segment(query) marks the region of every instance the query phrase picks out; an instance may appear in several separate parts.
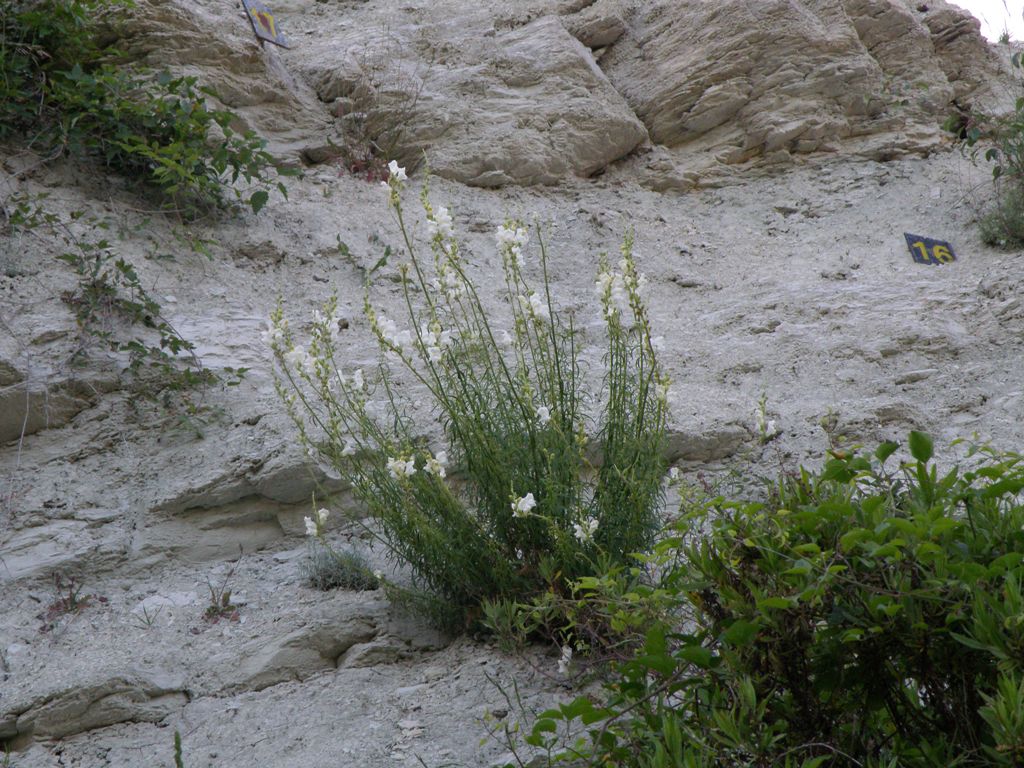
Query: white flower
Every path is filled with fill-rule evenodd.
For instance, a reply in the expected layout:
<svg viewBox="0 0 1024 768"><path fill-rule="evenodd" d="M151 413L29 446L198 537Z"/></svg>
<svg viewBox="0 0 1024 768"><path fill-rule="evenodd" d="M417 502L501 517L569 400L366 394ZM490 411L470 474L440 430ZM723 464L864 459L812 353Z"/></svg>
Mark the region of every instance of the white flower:
<svg viewBox="0 0 1024 768"><path fill-rule="evenodd" d="M767 418L766 401L764 395L759 402L755 413L757 428L762 440L766 442L778 435L779 431L775 421Z"/></svg>
<svg viewBox="0 0 1024 768"><path fill-rule="evenodd" d="M657 384L656 389L656 398L663 404L667 404L669 393L669 384L666 380Z"/></svg>
<svg viewBox="0 0 1024 768"><path fill-rule="evenodd" d="M426 472L434 475L439 478L446 478L446 472L447 455L446 451L440 451L432 458L427 461L425 468Z"/></svg>
<svg viewBox="0 0 1024 768"><path fill-rule="evenodd" d="M272 320L269 320L267 328L262 334L262 339L267 345L272 347L284 339L283 329Z"/></svg>
<svg viewBox="0 0 1024 768"><path fill-rule="evenodd" d="M535 508L537 503L531 491L525 496L513 501L511 505L514 517L525 517L531 510Z"/></svg>
<svg viewBox="0 0 1024 768"><path fill-rule="evenodd" d="M407 176L404 167L400 167L396 160L389 161L388 167L390 178L402 182L407 181Z"/></svg>
<svg viewBox="0 0 1024 768"><path fill-rule="evenodd" d="M561 650L561 655L558 664L558 673L564 675L568 673L573 654L571 647L565 645Z"/></svg>
<svg viewBox="0 0 1024 768"><path fill-rule="evenodd" d="M375 579L379 581L383 580L384 574L380 569L376 569L372 572Z"/></svg>
<svg viewBox="0 0 1024 768"><path fill-rule="evenodd" d="M499 335L499 339L500 343L507 346L513 344L513 339L507 330L503 329L502 330Z"/></svg>
<svg viewBox="0 0 1024 768"><path fill-rule="evenodd" d="M321 508L316 512L317 518L317 522L319 526L325 525L326 521L330 514L330 510L325 508Z"/></svg>
<svg viewBox="0 0 1024 768"><path fill-rule="evenodd" d="M424 348L430 361L434 363L440 362L442 355L442 351L451 344L451 333L445 330L441 330L439 325L435 322L432 327L425 324L421 325L421 339L423 340Z"/></svg>
<svg viewBox="0 0 1024 768"><path fill-rule="evenodd" d="M304 519L306 535L312 537L318 535L318 530L316 522L311 518L307 516Z"/></svg>
<svg viewBox="0 0 1024 768"><path fill-rule="evenodd" d="M350 456L355 454L357 450L357 444L351 437L345 438L345 442L341 454L343 457Z"/></svg>
<svg viewBox="0 0 1024 768"><path fill-rule="evenodd" d="M291 367L297 370L305 369L309 365L310 359L303 346L297 345L285 354L285 360Z"/></svg>
<svg viewBox="0 0 1024 768"><path fill-rule="evenodd" d="M439 291L443 290L449 296L453 298L457 298L466 294L467 290L456 269L453 268L446 264L442 264L440 270L443 282L435 278L432 280L431 285L435 291Z"/></svg>
<svg viewBox="0 0 1024 768"><path fill-rule="evenodd" d="M604 271L599 274L595 286L595 291L606 305L605 314L609 319L617 313L624 317L628 317L629 302L628 277L624 277L623 274Z"/></svg>
<svg viewBox="0 0 1024 768"><path fill-rule="evenodd" d="M405 460L400 458L396 458L388 457L386 465L392 479L398 479L412 476L416 471L414 459Z"/></svg>
<svg viewBox="0 0 1024 768"><path fill-rule="evenodd" d="M613 277L610 289L610 296L611 300L618 310L624 314L629 305L629 298L625 283L621 275L617 274Z"/></svg>
<svg viewBox="0 0 1024 768"><path fill-rule="evenodd" d="M678 480L679 475L679 471L678 467L673 467L669 469L668 475L670 482L674 482Z"/></svg>
<svg viewBox="0 0 1024 768"><path fill-rule="evenodd" d="M431 237L435 237L439 235L445 238L450 238L454 236L453 220L448 209L440 205L434 213L433 219L428 219L427 223L428 231Z"/></svg>
<svg viewBox="0 0 1024 768"><path fill-rule="evenodd" d="M536 292L531 292L528 297L520 295L519 300L524 310L528 311L532 316L546 320L550 318L547 305Z"/></svg>
<svg viewBox="0 0 1024 768"><path fill-rule="evenodd" d="M574 524L574 535L580 543L584 543L589 542L592 538L598 527L599 523L597 519L593 517L589 517L582 521Z"/></svg>
<svg viewBox="0 0 1024 768"><path fill-rule="evenodd" d="M549 409L545 406L540 406L537 410L537 416L539 424L542 426L546 425L550 420L551 418Z"/></svg>
<svg viewBox="0 0 1024 768"><path fill-rule="evenodd" d="M527 243L529 238L529 231L513 222L499 226L496 232L496 240L499 250L513 257L518 267L522 268L525 264L522 249Z"/></svg>
<svg viewBox="0 0 1024 768"><path fill-rule="evenodd" d="M405 354L412 341L412 333L408 330L398 331L396 324L389 318L382 316L378 321L378 327L383 340L398 350L401 354ZM360 373L360 381L362 380Z"/></svg>
<svg viewBox="0 0 1024 768"><path fill-rule="evenodd" d="M510 247L522 247L527 244L529 237L528 230L515 224L513 221L509 223L499 226L496 232L496 241L499 248Z"/></svg>

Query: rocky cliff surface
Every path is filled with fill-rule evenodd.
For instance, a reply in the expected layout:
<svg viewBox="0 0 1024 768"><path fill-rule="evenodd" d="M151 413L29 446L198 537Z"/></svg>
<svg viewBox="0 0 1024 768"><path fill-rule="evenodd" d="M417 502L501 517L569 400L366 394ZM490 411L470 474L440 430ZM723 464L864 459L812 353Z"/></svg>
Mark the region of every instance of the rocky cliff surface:
<svg viewBox="0 0 1024 768"><path fill-rule="evenodd" d="M6 161L0 194L47 192L53 210L104 216L119 236L116 244L210 368L249 367L240 387L206 392L203 421L182 424L134 397L119 374L125 361L93 351L84 367L67 363L80 344L71 310L59 300L75 278L54 260L54 243L26 234L0 243L0 740L13 746L18 767L171 765L172 731L183 733L187 766L361 766L486 764L504 751L497 742L478 748L484 713L506 707L498 687L517 679L528 705L544 706L563 694L553 657L507 658L488 646L445 638L388 605L380 592L321 593L304 586L302 524L314 490L333 494L338 514L351 508L339 483L304 456L274 394L262 329L278 295L300 327L315 303L336 292L350 321L341 341L352 364L372 362L374 352L361 314L363 275L398 238L379 186L341 168L374 141L411 168L430 164L434 200L450 206L475 276L486 287L497 269L492 233L507 215L535 216L546 231L558 306L579 313L587 334L600 325L591 290L599 252L614 252L626 228L635 227L655 325L674 379L670 455L686 472L768 474L817 452L830 434L869 443L923 428L946 440L976 432L1008 448L1023 444L1020 350L1024 316L1016 258L982 246L971 222L987 174L953 153L939 126L955 104L994 103L1003 97L999 52L980 39L977 22L943 1L851 0L431 2L281 0L271 5L292 46L287 50L257 44L239 7L211 0L142 0L121 46L145 63L195 74L304 173L262 214L183 225L150 213L119 180L70 163L22 173ZM941 268L916 265L905 251L904 231L953 241L960 259ZM762 393L782 433L765 447L757 438L753 411ZM380 274L373 301L398 312L400 297L393 265ZM209 593L230 584L237 612L208 620ZM375 567L395 567L348 523L330 533L363 546ZM73 577L82 610L59 611ZM584 353L594 371L600 370L600 350ZM201 239L211 259L186 246ZM500 313L496 291L483 299Z"/></svg>

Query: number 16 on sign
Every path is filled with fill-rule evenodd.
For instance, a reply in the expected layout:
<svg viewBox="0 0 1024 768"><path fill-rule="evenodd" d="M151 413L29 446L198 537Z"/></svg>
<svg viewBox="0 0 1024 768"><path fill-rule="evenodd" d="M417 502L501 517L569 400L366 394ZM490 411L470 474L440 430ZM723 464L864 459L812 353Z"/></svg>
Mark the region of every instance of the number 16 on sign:
<svg viewBox="0 0 1024 768"><path fill-rule="evenodd" d="M913 259L917 263L936 266L951 263L957 259L950 243L916 235L904 233L907 244Z"/></svg>

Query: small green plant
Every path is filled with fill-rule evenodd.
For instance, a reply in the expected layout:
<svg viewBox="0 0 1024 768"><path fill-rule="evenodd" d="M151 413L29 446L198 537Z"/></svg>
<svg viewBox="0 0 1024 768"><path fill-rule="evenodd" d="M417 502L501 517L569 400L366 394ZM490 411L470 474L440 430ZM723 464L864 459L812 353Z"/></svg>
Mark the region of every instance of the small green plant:
<svg viewBox="0 0 1024 768"><path fill-rule="evenodd" d="M767 395L762 393L757 405L755 412L755 418L759 441L762 445L766 444L777 437L779 432L775 421L769 417L767 406Z"/></svg>
<svg viewBox="0 0 1024 768"><path fill-rule="evenodd" d="M366 558L360 553L354 550L336 550L328 543L324 534L324 525L329 513L327 509L319 509L313 518L305 518L308 540L308 558L303 568L305 580L313 587L322 591L326 591L339 588L358 591L373 590L379 586L379 579L369 568Z"/></svg>
<svg viewBox="0 0 1024 768"><path fill-rule="evenodd" d="M134 614L133 619L138 627L144 629L152 629L156 624L156 622L162 612L163 606L156 606L153 610L143 604L141 614Z"/></svg>
<svg viewBox="0 0 1024 768"><path fill-rule="evenodd" d="M365 556L354 550L338 550L317 542L310 542L307 562L304 569L305 580L314 588L323 591L338 589L364 591L377 589L378 581L370 569Z"/></svg>
<svg viewBox="0 0 1024 768"><path fill-rule="evenodd" d="M107 599L90 594L82 594L83 585L74 577L56 573L53 578L53 587L55 595L55 599L49 603L44 611L36 616L43 622L40 628L40 632L47 633L53 631L62 617L76 615L91 604L93 600L105 603Z"/></svg>
<svg viewBox="0 0 1024 768"><path fill-rule="evenodd" d="M169 411L190 419L201 416L205 409L195 400L195 394L214 384L236 386L247 372L246 368L225 368L220 376L204 366L196 354L194 344L179 333L163 313L161 306L144 287L133 265L117 253L113 244L106 237L109 223L77 211L65 220L46 210L44 196L33 198L18 196L13 199L8 226L38 235L48 244L65 249L56 257L71 268L78 278L75 288L62 294L61 299L74 313L80 331L80 343L71 362L80 362L96 344L113 352L127 356L129 381L134 395L160 404Z"/></svg>
<svg viewBox="0 0 1024 768"><path fill-rule="evenodd" d="M598 559L625 564L650 545L659 524L668 379L659 367L640 290L643 283L632 256L632 236L626 239L617 271L603 258L597 282L600 312L606 326L606 371L601 399L587 390L579 356L581 336L573 316L559 312L548 276L548 255L541 240L538 260L527 270L528 229L520 222L508 221L496 232L509 314L502 324L489 315L463 260L449 210L431 204L425 187L422 199L430 239L423 253L411 240L401 204L406 172L392 161L387 192L406 246L407 262L398 267L408 326L404 329L373 306L368 293L364 305L366 321L382 352L376 374L340 370L336 357L339 317L334 299L315 314L308 351L292 331L279 306L267 335L279 365L278 391L306 446L346 476L376 525L370 529L415 576L407 597L456 628L479 625L485 601L528 599L536 594L565 592L573 579L594 572ZM440 416L446 445L429 448L411 417L392 364L413 380ZM527 272L540 275L536 288Z"/></svg>
<svg viewBox="0 0 1024 768"><path fill-rule="evenodd" d="M0 138L18 138L48 159L64 155L94 159L129 178L142 180L160 191L170 207L189 217L226 204L229 199L245 199L255 213L268 202L274 161L263 140L251 132L237 132L238 117L229 111L212 108L207 99L217 95L199 85L195 77L177 77L118 65L119 54L104 31L116 26L130 2L86 0L11 0L0 9ZM287 190L280 181L275 186L286 197Z"/></svg>
<svg viewBox="0 0 1024 768"><path fill-rule="evenodd" d="M885 442L871 455L834 450L819 472L784 477L766 502L731 501L717 496L694 505L650 556L651 571L635 568L579 580L570 611L602 612L630 652L612 671L603 696L586 696L539 714L524 739L550 756L549 764L580 758L590 765L638 768L870 766L874 768L1020 766L1024 757L1024 500L1024 456L971 445L965 465L938 472L929 436L914 431L909 437L910 462L889 467L898 445Z"/></svg>
<svg viewBox="0 0 1024 768"><path fill-rule="evenodd" d="M414 159L420 150L402 146L406 139L409 125L427 81L431 65L412 66L406 54L405 45L399 37L385 29L380 31L373 45L365 47L354 55L354 70L350 85L334 103L334 114L340 121L345 137L343 144L337 148L341 169L369 181L386 181L389 175L388 163L393 160Z"/></svg>
<svg viewBox="0 0 1024 768"><path fill-rule="evenodd" d="M944 126L948 131L955 133L962 147L969 152L972 160L976 162L981 158L992 164L993 181L996 187L996 200L981 216L979 222L981 238L985 243L1001 247L1012 247L1024 243L1024 96L1016 100L1013 112L1004 116L994 116L976 110L952 116ZM1024 65L1021 52L1015 52L1010 59L1013 67L1019 69Z"/></svg>
<svg viewBox="0 0 1024 768"><path fill-rule="evenodd" d="M184 764L182 750L182 739L179 731L175 729L173 742L174 746L174 756L175 768L184 768Z"/></svg>
<svg viewBox="0 0 1024 768"><path fill-rule="evenodd" d="M210 597L210 601L203 613L203 618L211 624L217 624L222 618L236 623L240 617L238 607L231 602L232 590L228 585L234 574L234 566L226 571L224 578L219 585L215 585L208 577L206 581Z"/></svg>

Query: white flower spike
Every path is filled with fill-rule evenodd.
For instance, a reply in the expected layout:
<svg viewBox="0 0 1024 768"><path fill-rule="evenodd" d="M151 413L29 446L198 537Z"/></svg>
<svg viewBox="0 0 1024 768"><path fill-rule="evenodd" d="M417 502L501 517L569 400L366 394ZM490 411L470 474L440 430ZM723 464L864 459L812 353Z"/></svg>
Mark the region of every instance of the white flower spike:
<svg viewBox="0 0 1024 768"><path fill-rule="evenodd" d="M434 212L433 219L428 219L427 224L429 234L432 238L439 235L443 238L450 238L454 236L453 219L448 209L444 206L440 206Z"/></svg>
<svg viewBox="0 0 1024 768"><path fill-rule="evenodd" d="M513 516L519 518L526 517L531 510L535 508L537 503L531 491L523 497L521 497L511 503Z"/></svg>
<svg viewBox="0 0 1024 768"><path fill-rule="evenodd" d="M565 645L561 650L561 655L558 664L558 670L559 674L564 675L568 674L573 654L571 647Z"/></svg>
<svg viewBox="0 0 1024 768"><path fill-rule="evenodd" d="M442 479L446 477L446 471L447 455L446 451L439 451L435 456L427 461L425 468L426 472Z"/></svg>
<svg viewBox="0 0 1024 768"><path fill-rule="evenodd" d="M574 524L574 535L580 543L586 543L592 540L593 536L597 529L599 524L597 518L589 517L579 523Z"/></svg>
<svg viewBox="0 0 1024 768"><path fill-rule="evenodd" d="M390 178L402 182L406 181L407 179L405 168L398 165L397 161L393 160L389 162L388 167Z"/></svg>
<svg viewBox="0 0 1024 768"><path fill-rule="evenodd" d="M411 477L416 472L415 463L413 459L406 460L399 458L388 457L386 465L390 475L394 479L398 479Z"/></svg>

